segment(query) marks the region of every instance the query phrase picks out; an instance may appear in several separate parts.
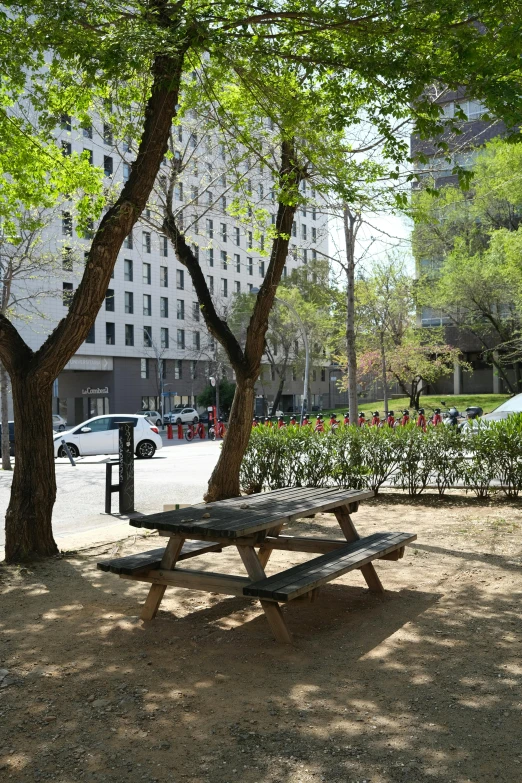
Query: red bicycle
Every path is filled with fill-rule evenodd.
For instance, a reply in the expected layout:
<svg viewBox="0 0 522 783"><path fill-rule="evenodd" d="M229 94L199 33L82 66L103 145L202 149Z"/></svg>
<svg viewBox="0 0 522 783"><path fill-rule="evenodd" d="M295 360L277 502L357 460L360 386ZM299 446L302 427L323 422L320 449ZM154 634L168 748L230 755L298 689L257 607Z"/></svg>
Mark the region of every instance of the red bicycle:
<svg viewBox="0 0 522 783"><path fill-rule="evenodd" d="M374 411L372 415L371 425L369 426L375 426L379 427L381 425L379 412L378 411Z"/></svg>
<svg viewBox="0 0 522 783"><path fill-rule="evenodd" d="M324 423L323 418L321 414L320 413L317 417L316 422L314 429L315 432L324 432Z"/></svg>
<svg viewBox="0 0 522 783"><path fill-rule="evenodd" d="M213 424L209 429L208 438L213 441L218 438L224 439L226 432L226 428L222 417L220 417L217 422L215 426Z"/></svg>
<svg viewBox="0 0 522 783"><path fill-rule="evenodd" d="M195 425L191 422L188 427L185 433L185 439L189 442L193 440L197 435L201 440L205 439L205 428L202 422L199 420Z"/></svg>
<svg viewBox="0 0 522 783"><path fill-rule="evenodd" d="M425 412L423 408L418 409L418 416L416 424L419 427L424 431L427 429L426 422Z"/></svg>

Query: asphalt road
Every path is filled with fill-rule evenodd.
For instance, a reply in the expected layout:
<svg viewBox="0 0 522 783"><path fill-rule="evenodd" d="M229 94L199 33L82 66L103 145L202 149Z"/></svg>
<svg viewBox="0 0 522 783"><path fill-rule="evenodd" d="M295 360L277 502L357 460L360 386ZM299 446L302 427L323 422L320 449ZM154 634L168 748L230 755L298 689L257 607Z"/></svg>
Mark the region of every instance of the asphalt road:
<svg viewBox="0 0 522 783"><path fill-rule="evenodd" d="M219 455L220 445L206 440L192 442L166 441L164 446L152 460L135 460L135 509L143 513L154 513L163 510L163 505L169 503L195 503L201 501L210 475ZM78 460L75 468L66 460L56 459L57 495L53 517L53 529L56 536L64 537L93 529L104 528L121 523L121 518L104 515L105 479L105 457L85 457ZM9 500L12 473L0 473L0 514L3 521ZM118 495L113 493L113 511L117 512ZM3 523L0 535L0 547L4 542Z"/></svg>

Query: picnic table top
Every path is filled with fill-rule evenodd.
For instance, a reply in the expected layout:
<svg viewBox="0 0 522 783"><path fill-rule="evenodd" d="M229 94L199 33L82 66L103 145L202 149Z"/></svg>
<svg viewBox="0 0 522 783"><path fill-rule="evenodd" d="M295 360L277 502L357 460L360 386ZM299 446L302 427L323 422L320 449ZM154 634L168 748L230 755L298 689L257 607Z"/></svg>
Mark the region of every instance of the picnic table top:
<svg viewBox="0 0 522 783"><path fill-rule="evenodd" d="M269 529L309 514L318 513L373 497L374 492L366 490L354 490L338 488L296 487L209 503L203 503L181 509L159 513L131 520L130 525L137 527L163 531L172 534L195 535L199 537L236 539Z"/></svg>

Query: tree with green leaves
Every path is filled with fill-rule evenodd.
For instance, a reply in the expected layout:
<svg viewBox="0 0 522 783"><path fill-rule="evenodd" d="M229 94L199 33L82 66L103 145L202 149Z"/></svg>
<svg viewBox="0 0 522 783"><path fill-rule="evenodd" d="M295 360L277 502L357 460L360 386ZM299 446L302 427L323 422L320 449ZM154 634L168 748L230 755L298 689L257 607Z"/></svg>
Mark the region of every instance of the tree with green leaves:
<svg viewBox="0 0 522 783"><path fill-rule="evenodd" d="M0 203L5 220L15 221L19 209L69 195L82 223L101 216L101 182L85 159L66 161L56 151L54 127L61 114L84 119L103 100L132 107L140 129L130 176L119 192L107 194L106 208L94 232L82 279L68 312L36 352L29 348L9 319L0 317L0 359L10 373L19 446L6 522L6 557L8 562L57 553L50 520L56 492L52 443L47 423L51 416L52 382L85 339L104 299L119 249L145 208L166 152L181 93L195 71L209 73L207 85L212 100L222 99L223 73L243 87L246 114L271 116L273 105L281 107L277 160L278 209L267 275L257 298L244 352L238 348L214 307L180 228L168 213L163 226L192 277L210 332L228 348L240 372L232 414L238 425L231 427L209 486L209 499L239 494L239 463L247 444L253 381L257 377L268 320L287 251L293 211L299 202L299 182L310 173L302 164L328 148L329 136L363 116L381 129L387 154L403 155L389 132L391 118L411 116L416 130L433 135L441 115L424 89L435 79L466 87L508 123L520 120L521 96L517 10L498 2L447 0L435 9L428 0L406 5L367 0L350 9L338 1L265 2L263 9L238 3L153 0L126 3L124 8L98 0L20 0L9 3L9 13L0 13L0 62L3 71L0 160L3 176ZM302 156L307 137L317 149L313 156ZM288 76L289 66L294 68L293 84Z"/></svg>

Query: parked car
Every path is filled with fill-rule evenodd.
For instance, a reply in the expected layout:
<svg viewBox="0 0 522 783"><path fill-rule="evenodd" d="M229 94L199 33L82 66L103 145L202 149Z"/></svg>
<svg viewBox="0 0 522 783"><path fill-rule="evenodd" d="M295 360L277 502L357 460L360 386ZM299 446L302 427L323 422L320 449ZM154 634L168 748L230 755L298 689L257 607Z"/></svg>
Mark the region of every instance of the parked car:
<svg viewBox="0 0 522 783"><path fill-rule="evenodd" d="M491 412L482 416L481 421L496 421L507 418L514 413L522 413L522 393L514 396L504 402Z"/></svg>
<svg viewBox="0 0 522 783"><path fill-rule="evenodd" d="M52 418L53 422L53 429L61 432L65 430L67 423L64 418L57 414L53 414Z"/></svg>
<svg viewBox="0 0 522 783"><path fill-rule="evenodd" d="M118 450L118 422L127 421L132 422L135 428L134 437L135 454L139 458L152 458L156 450L162 448L162 440L157 427L150 422L147 417L140 415L122 415L114 414L94 417L67 431L54 435L54 457L67 457L62 440L66 442L73 457L91 455L116 454Z"/></svg>
<svg viewBox="0 0 522 783"><path fill-rule="evenodd" d="M14 425L14 421L8 421L9 431L9 441L10 447L9 451L11 456L15 456L15 448ZM0 423L0 438L1 440L2 428Z"/></svg>
<svg viewBox="0 0 522 783"><path fill-rule="evenodd" d="M165 415L164 422L168 424L174 424L197 423L199 420L199 416L196 410L191 407L177 407Z"/></svg>
<svg viewBox="0 0 522 783"><path fill-rule="evenodd" d="M144 410L136 413L136 415L144 416L150 420L154 424L159 428L162 424L161 414L156 411L150 410Z"/></svg>

